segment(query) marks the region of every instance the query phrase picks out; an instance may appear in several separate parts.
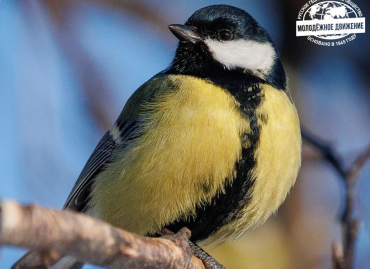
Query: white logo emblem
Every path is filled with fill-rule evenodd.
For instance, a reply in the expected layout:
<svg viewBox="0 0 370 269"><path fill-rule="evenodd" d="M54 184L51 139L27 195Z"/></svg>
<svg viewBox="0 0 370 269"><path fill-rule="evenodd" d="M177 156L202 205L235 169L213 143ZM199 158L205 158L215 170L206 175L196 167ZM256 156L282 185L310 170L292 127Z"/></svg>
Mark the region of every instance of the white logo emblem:
<svg viewBox="0 0 370 269"><path fill-rule="evenodd" d="M359 7L350 0L332 1L326 1L310 0L300 10L297 18L296 27L296 36L307 36L308 40L316 44L324 46L336 46L345 44L355 39L357 33L365 33L365 19Z"/></svg>

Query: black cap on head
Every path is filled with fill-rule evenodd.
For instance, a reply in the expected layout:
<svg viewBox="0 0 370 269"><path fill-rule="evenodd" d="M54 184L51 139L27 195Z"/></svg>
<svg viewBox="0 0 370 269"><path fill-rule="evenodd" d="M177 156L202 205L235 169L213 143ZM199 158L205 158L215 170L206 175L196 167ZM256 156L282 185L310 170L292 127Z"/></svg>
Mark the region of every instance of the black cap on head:
<svg viewBox="0 0 370 269"><path fill-rule="evenodd" d="M186 21L185 25L176 24L168 26L172 32L180 41L175 57L171 65L166 72L169 73L191 75L210 79L215 82L219 78L230 78L229 81L235 81L236 77L243 79L258 81L264 81L280 89L286 89L286 76L284 68L274 44L266 30L247 12L241 9L227 5L213 5L198 10Z"/></svg>
<svg viewBox="0 0 370 269"><path fill-rule="evenodd" d="M266 30L260 26L258 22L247 12L239 8L227 5L212 5L198 10L189 18L185 24L196 28L198 33L202 36L205 37L215 38L218 31L225 29L232 30L234 39L247 39L262 42L272 42L270 37Z"/></svg>

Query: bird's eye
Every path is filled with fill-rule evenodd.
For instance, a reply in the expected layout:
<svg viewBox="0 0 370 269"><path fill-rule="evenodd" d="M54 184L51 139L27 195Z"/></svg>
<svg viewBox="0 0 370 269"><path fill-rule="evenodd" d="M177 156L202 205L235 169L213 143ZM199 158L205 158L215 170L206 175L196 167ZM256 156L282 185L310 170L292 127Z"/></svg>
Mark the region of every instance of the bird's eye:
<svg viewBox="0 0 370 269"><path fill-rule="evenodd" d="M231 31L226 29L224 30L222 30L218 32L218 39L221 41L227 41L232 39L233 37L233 35Z"/></svg>

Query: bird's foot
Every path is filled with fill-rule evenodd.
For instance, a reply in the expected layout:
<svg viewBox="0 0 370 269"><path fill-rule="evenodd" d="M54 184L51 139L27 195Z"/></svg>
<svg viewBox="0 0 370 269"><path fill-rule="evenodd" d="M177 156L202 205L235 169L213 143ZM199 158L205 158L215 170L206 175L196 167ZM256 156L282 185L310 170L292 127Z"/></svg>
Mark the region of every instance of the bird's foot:
<svg viewBox="0 0 370 269"><path fill-rule="evenodd" d="M196 244L190 241L189 242L190 246L194 255L195 256L202 261L206 269L225 269L226 267L221 264L213 257Z"/></svg>
<svg viewBox="0 0 370 269"><path fill-rule="evenodd" d="M165 228L158 233L162 236L173 236L175 237L175 241L182 241L180 242L176 242L182 244L183 240L187 240L192 252L194 256L201 260L205 268L206 269L226 269L226 267L219 263L218 263L216 259L209 254L196 244L189 240L191 233L189 232L191 231L186 228L181 229L177 234L175 234L171 231Z"/></svg>

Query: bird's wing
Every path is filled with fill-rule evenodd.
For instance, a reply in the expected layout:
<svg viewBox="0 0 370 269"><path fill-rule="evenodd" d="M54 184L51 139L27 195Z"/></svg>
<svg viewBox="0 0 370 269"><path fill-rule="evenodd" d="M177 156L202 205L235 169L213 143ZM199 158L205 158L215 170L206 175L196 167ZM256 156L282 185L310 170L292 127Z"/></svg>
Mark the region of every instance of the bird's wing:
<svg viewBox="0 0 370 269"><path fill-rule="evenodd" d="M113 156L117 149L122 149L132 139L136 136L134 131L137 129L137 121L135 120L121 122L119 119L116 124L104 135L93 152L82 171L71 192L64 206L64 208L72 209L76 211L84 211L88 201L94 179L98 173L104 170L106 165Z"/></svg>

